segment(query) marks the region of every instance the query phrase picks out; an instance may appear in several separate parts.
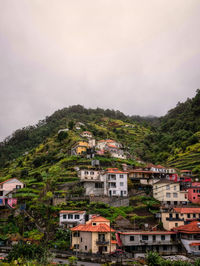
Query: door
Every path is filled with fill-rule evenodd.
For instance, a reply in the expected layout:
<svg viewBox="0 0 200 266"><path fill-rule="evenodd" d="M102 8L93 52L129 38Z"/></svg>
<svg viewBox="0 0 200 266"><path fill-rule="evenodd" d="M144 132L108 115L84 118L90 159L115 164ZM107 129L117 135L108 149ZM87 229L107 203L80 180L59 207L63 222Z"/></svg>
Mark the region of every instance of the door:
<svg viewBox="0 0 200 266"><path fill-rule="evenodd" d="M123 196L123 191L121 191L121 196Z"/></svg>

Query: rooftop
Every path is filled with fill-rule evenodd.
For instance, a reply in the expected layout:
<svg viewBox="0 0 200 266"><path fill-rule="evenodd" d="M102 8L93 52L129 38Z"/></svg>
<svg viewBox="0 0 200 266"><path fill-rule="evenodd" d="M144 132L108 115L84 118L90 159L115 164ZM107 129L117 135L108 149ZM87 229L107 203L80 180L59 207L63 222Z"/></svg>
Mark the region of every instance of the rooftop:
<svg viewBox="0 0 200 266"><path fill-rule="evenodd" d="M81 214L86 213L86 211L72 210L62 210L58 213L62 214L62 213L66 214L70 213L68 214L73 214L77 213Z"/></svg>
<svg viewBox="0 0 200 266"><path fill-rule="evenodd" d="M173 208L174 211L178 213L189 214L194 214L192 213L196 214L200 213L200 207L197 208L193 207L188 208L186 207L182 207L178 208Z"/></svg>
<svg viewBox="0 0 200 266"><path fill-rule="evenodd" d="M200 234L200 222L198 221L192 221L192 222L186 225L184 225L177 227L173 228L173 230L181 233L192 234Z"/></svg>
<svg viewBox="0 0 200 266"><path fill-rule="evenodd" d="M176 234L176 232L170 231L129 231L125 232L120 232L120 234L125 235L167 235Z"/></svg>

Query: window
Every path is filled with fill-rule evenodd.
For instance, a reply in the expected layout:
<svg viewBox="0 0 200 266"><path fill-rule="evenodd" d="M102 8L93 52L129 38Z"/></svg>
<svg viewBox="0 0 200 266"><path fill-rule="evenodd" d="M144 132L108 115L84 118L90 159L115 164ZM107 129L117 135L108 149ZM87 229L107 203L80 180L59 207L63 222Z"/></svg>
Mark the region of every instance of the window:
<svg viewBox="0 0 200 266"><path fill-rule="evenodd" d="M94 175L94 172L92 171L89 173L92 175Z"/></svg>
<svg viewBox="0 0 200 266"><path fill-rule="evenodd" d="M103 188L103 183L95 183L95 188Z"/></svg>
<svg viewBox="0 0 200 266"><path fill-rule="evenodd" d="M164 252L165 251L169 248L165 245L163 247Z"/></svg>
<svg viewBox="0 0 200 266"><path fill-rule="evenodd" d="M123 186L125 184L122 182L120 182L120 186Z"/></svg>
<svg viewBox="0 0 200 266"><path fill-rule="evenodd" d="M85 251L87 251L87 246L85 246Z"/></svg>
<svg viewBox="0 0 200 266"><path fill-rule="evenodd" d="M3 185L0 185L1 190L3 187Z"/></svg>
<svg viewBox="0 0 200 266"><path fill-rule="evenodd" d="M80 215L76 214L78 215L75 215L75 219L80 219Z"/></svg>
<svg viewBox="0 0 200 266"><path fill-rule="evenodd" d="M107 252L107 246L102 246L102 250L103 252Z"/></svg>
<svg viewBox="0 0 200 266"><path fill-rule="evenodd" d="M0 196L3 196L3 191L0 191Z"/></svg>
<svg viewBox="0 0 200 266"><path fill-rule="evenodd" d="M63 219L66 219L67 217L67 215L63 215Z"/></svg>
<svg viewBox="0 0 200 266"><path fill-rule="evenodd" d="M68 214L68 219L73 219L73 214Z"/></svg>
<svg viewBox="0 0 200 266"><path fill-rule="evenodd" d="M116 192L117 191L113 190L113 194L116 194Z"/></svg>
<svg viewBox="0 0 200 266"><path fill-rule="evenodd" d="M79 244L74 244L74 249L79 249Z"/></svg>
<svg viewBox="0 0 200 266"><path fill-rule="evenodd" d="M126 191L124 191L124 194L126 194Z"/></svg>
<svg viewBox="0 0 200 266"><path fill-rule="evenodd" d="M196 199L196 197L193 197L193 199Z"/></svg>
<svg viewBox="0 0 200 266"><path fill-rule="evenodd" d="M171 193L166 193L166 197L169 198L171 197Z"/></svg>
<svg viewBox="0 0 200 266"><path fill-rule="evenodd" d="M80 232L74 232L74 235L72 236L76 237L80 237Z"/></svg>
<svg viewBox="0 0 200 266"><path fill-rule="evenodd" d="M81 238L81 243L82 241L82 236Z"/></svg>
<svg viewBox="0 0 200 266"><path fill-rule="evenodd" d="M174 186L174 190L176 190L176 188L178 187Z"/></svg>
<svg viewBox="0 0 200 266"><path fill-rule="evenodd" d="M95 224L97 223L92 223L93 226L97 225Z"/></svg>
<svg viewBox="0 0 200 266"><path fill-rule="evenodd" d="M161 240L165 240L165 235L161 235Z"/></svg>
<svg viewBox="0 0 200 266"><path fill-rule="evenodd" d="M170 190L170 185L166 185L166 190Z"/></svg>
<svg viewBox="0 0 200 266"><path fill-rule="evenodd" d="M197 191L194 189L193 192L194 193Z"/></svg>
<svg viewBox="0 0 200 266"><path fill-rule="evenodd" d="M142 235L142 240L148 240L148 235Z"/></svg>
<svg viewBox="0 0 200 266"><path fill-rule="evenodd" d="M193 218L196 218L196 214L193 214Z"/></svg>
<svg viewBox="0 0 200 266"><path fill-rule="evenodd" d="M175 227L178 227L178 223L175 223Z"/></svg>
<svg viewBox="0 0 200 266"><path fill-rule="evenodd" d="M21 187L21 185L16 185L16 189L20 189Z"/></svg>
<svg viewBox="0 0 200 266"><path fill-rule="evenodd" d="M187 214L187 218L190 218L190 214Z"/></svg>
<svg viewBox="0 0 200 266"><path fill-rule="evenodd" d="M123 178L123 174L120 174L120 178Z"/></svg>
<svg viewBox="0 0 200 266"><path fill-rule="evenodd" d="M173 197L176 198L178 197L177 193L173 193Z"/></svg>
<svg viewBox="0 0 200 266"><path fill-rule="evenodd" d="M134 236L130 236L130 241L134 241Z"/></svg>

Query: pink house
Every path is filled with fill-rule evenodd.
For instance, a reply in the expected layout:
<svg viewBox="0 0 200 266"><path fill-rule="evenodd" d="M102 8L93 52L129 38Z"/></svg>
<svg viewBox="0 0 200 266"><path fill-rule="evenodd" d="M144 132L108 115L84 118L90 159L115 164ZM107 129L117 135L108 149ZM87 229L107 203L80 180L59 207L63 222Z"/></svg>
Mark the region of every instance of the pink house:
<svg viewBox="0 0 200 266"><path fill-rule="evenodd" d="M10 192L11 192L15 189L19 189L24 187L24 183L20 181L16 178L11 178L13 179L9 179L0 183L0 198L5 197L6 197L6 195Z"/></svg>
<svg viewBox="0 0 200 266"><path fill-rule="evenodd" d="M189 201L195 204L200 203L200 182L193 182L191 186L191 187L188 188L188 197Z"/></svg>

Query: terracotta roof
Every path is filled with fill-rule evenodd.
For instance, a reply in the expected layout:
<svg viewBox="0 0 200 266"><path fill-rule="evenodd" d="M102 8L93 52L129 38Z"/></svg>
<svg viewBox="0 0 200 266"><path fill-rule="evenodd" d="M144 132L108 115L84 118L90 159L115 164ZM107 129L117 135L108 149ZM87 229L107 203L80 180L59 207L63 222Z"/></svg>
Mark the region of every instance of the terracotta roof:
<svg viewBox="0 0 200 266"><path fill-rule="evenodd" d="M126 174L129 172L121 171L117 168L107 168L107 173L120 174Z"/></svg>
<svg viewBox="0 0 200 266"><path fill-rule="evenodd" d="M183 170L179 171L184 173L185 172L191 172L191 170Z"/></svg>
<svg viewBox="0 0 200 266"><path fill-rule="evenodd" d="M117 240L111 240L111 244L117 244L118 243Z"/></svg>
<svg viewBox="0 0 200 266"><path fill-rule="evenodd" d="M111 222L109 220L101 216L97 216L95 217L96 216L92 217L93 218L89 221L94 222Z"/></svg>
<svg viewBox="0 0 200 266"><path fill-rule="evenodd" d="M113 148L117 148L117 149L119 148L115 145L109 144L107 144L107 146Z"/></svg>
<svg viewBox="0 0 200 266"><path fill-rule="evenodd" d="M130 231L126 232L119 232L120 234L125 235L167 235L176 234L176 232L170 231Z"/></svg>
<svg viewBox="0 0 200 266"><path fill-rule="evenodd" d="M157 168L164 169L166 168L161 165L157 165L155 167Z"/></svg>
<svg viewBox="0 0 200 266"><path fill-rule="evenodd" d="M191 234L200 234L200 222L198 221L192 221L192 222L186 225L184 225L177 227L173 228L174 231L177 231L182 233Z"/></svg>
<svg viewBox="0 0 200 266"><path fill-rule="evenodd" d="M188 244L191 246L200 246L200 242L194 242L192 243Z"/></svg>
<svg viewBox="0 0 200 266"><path fill-rule="evenodd" d="M174 211L178 213L189 214L187 213L192 214L194 214L192 213L196 214L200 213L200 207L198 208L194 208L190 207L192 208L182 207L183 208L179 207L181 208L173 208Z"/></svg>
<svg viewBox="0 0 200 266"><path fill-rule="evenodd" d="M71 228L71 231L76 231L93 232L115 232L115 230L111 228L111 227L106 224L93 225L90 223L88 224L80 224L73 228Z"/></svg>
<svg viewBox="0 0 200 266"><path fill-rule="evenodd" d="M82 213L80 214L86 213L86 211L72 210L62 210L59 212L60 214L65 213L73 214L78 213Z"/></svg>

